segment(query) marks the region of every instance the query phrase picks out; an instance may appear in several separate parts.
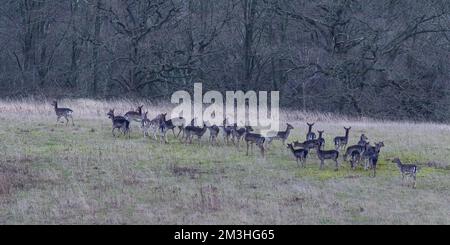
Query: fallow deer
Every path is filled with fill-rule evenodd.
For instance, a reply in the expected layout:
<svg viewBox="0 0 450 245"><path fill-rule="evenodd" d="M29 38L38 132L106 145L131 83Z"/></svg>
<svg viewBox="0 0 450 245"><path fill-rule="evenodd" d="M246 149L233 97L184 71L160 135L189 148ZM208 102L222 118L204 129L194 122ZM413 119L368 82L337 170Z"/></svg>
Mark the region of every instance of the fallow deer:
<svg viewBox="0 0 450 245"><path fill-rule="evenodd" d="M124 135L128 134L129 139L130 137L130 126L129 128L130 122L123 117L114 115L114 109L111 109L107 114L107 115L112 121L112 134L114 138L115 136L115 129L117 129L121 130Z"/></svg>
<svg viewBox="0 0 450 245"><path fill-rule="evenodd" d="M339 136L334 138L335 148L337 150L341 149L345 149L346 146L348 142L349 137L349 133L351 129L351 127L348 128L344 127L345 131L345 136Z"/></svg>
<svg viewBox="0 0 450 245"><path fill-rule="evenodd" d="M306 161L308 154L308 149L294 149L294 147L292 144L288 144L287 147L289 149L290 149L296 159L297 164L300 166L300 162L302 163L302 167L305 167L306 165Z"/></svg>
<svg viewBox="0 0 450 245"><path fill-rule="evenodd" d="M306 136L306 140L314 140L316 139L316 135L313 131L312 133L312 127L316 124L314 123L307 123L308 127L308 131Z"/></svg>
<svg viewBox="0 0 450 245"><path fill-rule="evenodd" d="M418 167L416 165L412 164L403 164L400 160L399 158L396 158L391 162L396 163L396 164L399 169L402 176L402 182L404 182L405 177L408 176L413 178L413 187L415 190L416 186L416 176L418 171Z"/></svg>
<svg viewBox="0 0 450 245"><path fill-rule="evenodd" d="M72 123L73 127L74 126L73 115L73 110L69 108L58 108L58 104L56 100L54 101L53 101L51 105L54 106L55 113L57 117L56 123L58 123L60 119L60 118L64 117L66 120L66 126L67 126L69 122L69 118L71 119Z"/></svg>

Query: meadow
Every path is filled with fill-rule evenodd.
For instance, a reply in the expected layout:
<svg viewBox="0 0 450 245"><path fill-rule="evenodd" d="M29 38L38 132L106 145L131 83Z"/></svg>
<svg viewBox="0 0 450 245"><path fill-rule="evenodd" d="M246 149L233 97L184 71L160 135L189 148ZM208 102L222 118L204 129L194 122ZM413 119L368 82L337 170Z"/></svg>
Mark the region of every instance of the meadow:
<svg viewBox="0 0 450 245"><path fill-rule="evenodd" d="M171 108L167 105L150 104L145 102L83 100L60 100L60 106L74 109L75 127L57 123L50 101L27 100L15 101L0 100L0 224L450 224L450 126L444 124L382 121L365 118L347 118L342 116L286 110L282 112L282 122L288 122L295 127L288 141L305 140L306 122L316 122L315 130L324 129L327 149L331 149L333 137L344 134L343 126L351 126L350 144L356 144L361 133L365 133L371 142L384 141L385 146L381 152L376 179L369 177L369 172L362 169L353 170L340 158L340 170L335 173L332 162L327 163L324 171L319 170L319 162L314 154L308 159L306 168L299 168L287 148L275 141L264 159L255 148L253 155L245 156L245 147L225 146L220 136L220 146L210 146L207 142L208 132L200 144L184 145L169 132L169 144L162 145L149 138L143 139L137 123L132 123L131 140L125 137L113 138L111 134L111 121L105 115L112 108L122 114L142 103L152 117ZM416 190L405 185L395 164L391 162L395 156L406 162L415 163L420 167Z"/></svg>

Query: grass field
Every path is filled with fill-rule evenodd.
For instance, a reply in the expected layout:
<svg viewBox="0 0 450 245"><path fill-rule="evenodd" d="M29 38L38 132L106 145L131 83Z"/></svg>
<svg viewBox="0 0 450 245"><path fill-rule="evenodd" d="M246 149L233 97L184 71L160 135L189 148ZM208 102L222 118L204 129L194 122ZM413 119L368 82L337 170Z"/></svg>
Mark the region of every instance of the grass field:
<svg viewBox="0 0 450 245"><path fill-rule="evenodd" d="M131 139L123 138L114 139L111 134L111 122L106 116L107 109L114 108L122 114L137 105L123 101L111 102L84 100L61 101L59 105L74 108L76 127L55 125L56 116L49 102L29 101L0 101L0 224L450 224L450 126L427 123L385 122L366 119L354 119L314 113L282 112L283 121L291 123L295 128L289 140L305 139L306 121L317 121L315 129L324 129L328 149L332 147L331 140L334 136L343 134L343 126L352 126L350 143L356 143L361 133L366 133L371 142L383 140L386 146L382 151L376 179L370 178L369 173L360 168L354 171L340 159L341 167L338 172L333 171L333 164L329 162L321 172L315 154L308 160L306 169L299 168L288 150L278 142L274 143L264 160L255 149L254 155L246 156L244 146L239 150L232 146L213 147L204 142L186 146L171 136L167 145L161 145L148 138L144 140L135 122ZM388 159L399 157L405 162L415 162L421 167L416 190L403 185L397 167ZM151 116L169 109L166 105L145 105Z"/></svg>

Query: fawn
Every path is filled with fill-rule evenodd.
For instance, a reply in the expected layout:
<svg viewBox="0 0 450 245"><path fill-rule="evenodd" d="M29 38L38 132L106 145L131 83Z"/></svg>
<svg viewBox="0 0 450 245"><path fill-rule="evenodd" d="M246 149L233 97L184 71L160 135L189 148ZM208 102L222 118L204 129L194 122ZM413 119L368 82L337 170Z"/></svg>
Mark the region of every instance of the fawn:
<svg viewBox="0 0 450 245"><path fill-rule="evenodd" d="M292 144L288 144L287 147L287 148L291 150L293 154L296 159L298 165L300 166L300 162L302 162L302 167L306 167L306 161L308 154L308 149L294 149L294 147Z"/></svg>
<svg viewBox="0 0 450 245"><path fill-rule="evenodd" d="M284 131L280 131L274 136L270 137L266 137L268 146L274 140L281 140L283 145L285 145L285 142L289 136L292 129L294 129L294 127L288 123L286 125L286 130Z"/></svg>
<svg viewBox="0 0 450 245"><path fill-rule="evenodd" d="M308 127L308 131L306 136L306 140L314 140L316 139L316 135L313 131L312 133L312 127L316 124L314 123L307 123Z"/></svg>
<svg viewBox="0 0 450 245"><path fill-rule="evenodd" d="M402 176L402 182L404 181L405 177L405 176L409 176L413 178L413 187L415 190L416 186L416 175L418 171L418 167L416 165L412 164L403 164L400 160L399 158L396 158L391 162L396 163L396 164L399 169Z"/></svg>
<svg viewBox="0 0 450 245"><path fill-rule="evenodd" d="M210 135L209 137L209 141L210 141L212 145L217 144L217 139L220 129L218 126L214 125L209 127L208 127Z"/></svg>
<svg viewBox="0 0 450 245"><path fill-rule="evenodd" d="M325 151L320 149L319 145L316 145L317 153L317 155L320 161L321 161L320 165L320 169L322 170L324 165L324 161L327 160L333 160L335 163L335 171L338 171L339 167L339 163L338 162L339 153L337 150L333 150Z"/></svg>
<svg viewBox="0 0 450 245"><path fill-rule="evenodd" d="M347 145L349 136L349 132L351 128L351 127L348 128L344 127L345 131L346 131L345 136L339 136L334 138L335 148L337 150L341 149L345 149L346 145Z"/></svg>
<svg viewBox="0 0 450 245"><path fill-rule="evenodd" d="M107 114L107 115L112 121L112 134L114 138L115 136L115 130L116 128L120 130L121 130L124 135L128 134L129 139L130 137L130 126L129 128L130 122L123 117L114 115L114 109L111 109Z"/></svg>
<svg viewBox="0 0 450 245"><path fill-rule="evenodd" d="M254 130L249 126L247 126L246 129L245 136L244 134L244 139L246 143L247 149L246 154L248 157L249 153L249 148L251 144L251 149L253 153L253 144L256 144L260 150L263 157L264 157L264 153L265 151L264 146L265 138L259 134L252 133L250 132Z"/></svg>
<svg viewBox="0 0 450 245"><path fill-rule="evenodd" d="M56 100L54 101L53 101L51 105L54 106L55 114L56 112L57 119L56 123L58 124L59 121L61 117L64 117L66 120L66 126L67 126L69 122L69 118L70 118L72 122L72 126L74 126L73 116L73 110L72 110L68 108L58 108L58 104Z"/></svg>
<svg viewBox="0 0 450 245"><path fill-rule="evenodd" d="M206 123L205 125L204 123L202 128L194 126L189 126L185 127L184 132L185 132L186 142L186 144L189 139L189 143L192 144L192 138L195 136L197 136L198 140L200 141L201 138L205 133L207 129Z"/></svg>
<svg viewBox="0 0 450 245"><path fill-rule="evenodd" d="M127 119L130 123L132 121L141 122L142 118L142 111L143 105L138 107L136 111L131 111L127 112L124 116L126 120Z"/></svg>

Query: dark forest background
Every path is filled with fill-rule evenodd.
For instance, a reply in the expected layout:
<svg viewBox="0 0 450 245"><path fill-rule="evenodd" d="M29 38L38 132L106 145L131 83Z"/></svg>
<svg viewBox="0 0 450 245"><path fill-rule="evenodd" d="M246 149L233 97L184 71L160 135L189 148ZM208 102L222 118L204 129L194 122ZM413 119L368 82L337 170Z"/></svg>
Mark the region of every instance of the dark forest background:
<svg viewBox="0 0 450 245"><path fill-rule="evenodd" d="M192 90L194 82L203 82L204 89L227 90L281 90L281 105L292 108L332 112L353 115L392 119L407 119L445 121L450 119L450 0L309 0L63 0L3 0L0 6L0 96L5 97L42 96L57 97L126 98L144 97L154 101L169 99L172 92L182 89Z"/></svg>

